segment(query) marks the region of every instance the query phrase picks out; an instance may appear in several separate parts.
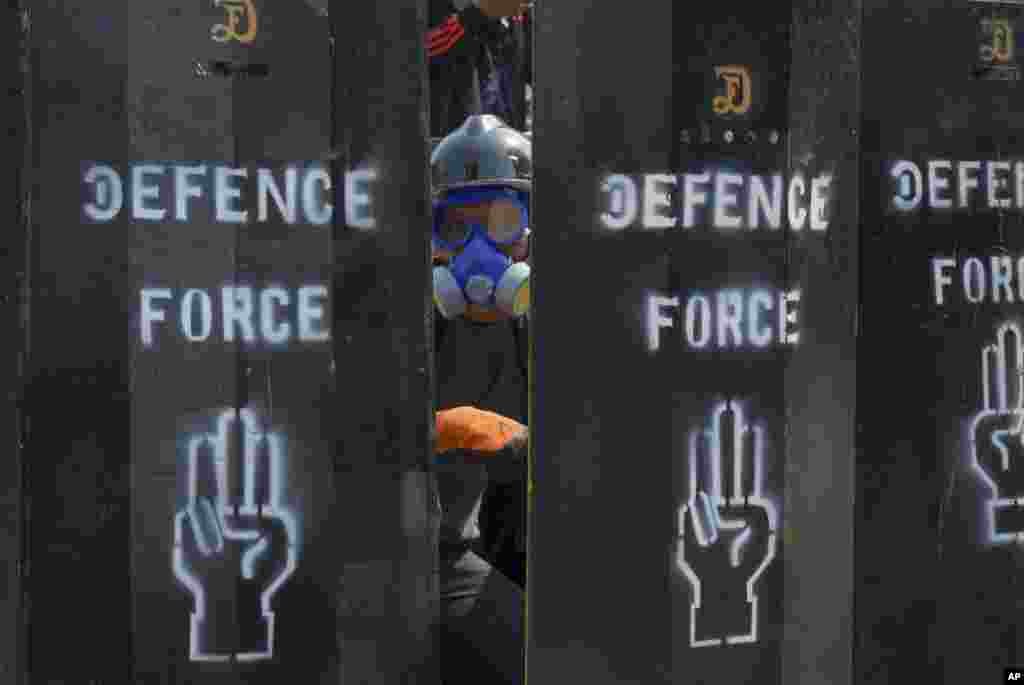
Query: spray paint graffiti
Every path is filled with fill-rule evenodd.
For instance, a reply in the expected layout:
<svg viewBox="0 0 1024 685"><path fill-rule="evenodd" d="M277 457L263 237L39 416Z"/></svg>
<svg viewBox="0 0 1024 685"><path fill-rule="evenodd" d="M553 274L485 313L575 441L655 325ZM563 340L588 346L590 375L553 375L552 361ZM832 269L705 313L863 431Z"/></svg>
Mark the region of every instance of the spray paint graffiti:
<svg viewBox="0 0 1024 685"><path fill-rule="evenodd" d="M1012 256L1002 254L977 257L956 258L951 256L939 256L931 258L932 276L934 287L934 303L939 306L969 304L974 305L1024 302L1024 256Z"/></svg>
<svg viewBox="0 0 1024 685"><path fill-rule="evenodd" d="M796 329L801 291L771 291L763 289L733 289L704 293L695 291L684 294L683 305L680 296L664 296L651 291L645 294L646 334L648 351L657 352L661 347L661 329L675 327L674 318L682 318L684 325L683 343L690 349L718 348L723 349L763 348L774 345L795 345L799 343L801 333ZM674 313L665 314L664 309L676 309Z"/></svg>
<svg viewBox="0 0 1024 685"><path fill-rule="evenodd" d="M223 7L226 14L226 24L216 24L211 29L211 38L217 42L224 43L233 40L242 43L250 43L255 40L258 29L258 20L256 10L252 0L213 0L214 7ZM246 27L243 32L238 29L245 23Z"/></svg>
<svg viewBox="0 0 1024 685"><path fill-rule="evenodd" d="M329 324L325 323L328 289L326 285L306 285L293 290L278 286L261 289L235 284L216 289L189 288L176 291L170 288L145 288L140 291L140 322L141 343L150 349L159 337L156 331L194 343L243 341L247 346L258 345L283 346L295 341L302 343L318 343L330 340Z"/></svg>
<svg viewBox="0 0 1024 685"><path fill-rule="evenodd" d="M750 71L747 67L738 65L716 66L714 69L715 77L725 82L726 90L724 95L716 95L712 101L712 108L715 113L721 115L733 113L742 115L749 111L753 101L752 82Z"/></svg>
<svg viewBox="0 0 1024 685"><path fill-rule="evenodd" d="M1024 162L1007 160L973 160L933 159L919 163L908 160L895 160L888 163L888 170L890 197L888 206L891 211L902 213L918 212L925 208L955 212L995 210L1017 213L1024 211Z"/></svg>
<svg viewBox="0 0 1024 685"><path fill-rule="evenodd" d="M1008 322L1001 325L997 331L995 343L983 347L981 364L983 407L971 422L969 465L983 484L990 490L990 495L983 503L983 521L982 540L988 544L1024 543L1024 376L1024 334L1017 324Z"/></svg>
<svg viewBox="0 0 1024 685"><path fill-rule="evenodd" d="M174 543L172 565L176 578L190 593L194 601L190 624L190 661L258 661L274 657L275 615L272 606L274 596L296 569L298 562L299 533L297 515L283 504L286 453L282 435L262 431L254 411L230 409L220 413L213 433L193 435L187 443L187 495L174 519Z"/></svg>
<svg viewBox="0 0 1024 685"><path fill-rule="evenodd" d="M793 232L825 233L829 227L832 174L824 173L808 177L799 172L792 173L788 180L781 174L748 174L725 168L707 167L697 172L646 174L613 173L600 178L599 195L602 211L598 218L602 226L613 232L633 228L646 230L712 228L726 233L739 234L759 230L779 230L784 227Z"/></svg>
<svg viewBox="0 0 1024 685"><path fill-rule="evenodd" d="M301 225L317 227L330 226L334 218L333 185L330 167L322 162L289 162L275 167L251 166L236 167L214 162L189 163L141 162L121 165L97 162L83 162L81 172L83 199L81 217L84 222L102 224L122 220L144 225L175 222L184 224L210 222L218 224L247 225L278 222L291 226ZM346 226L359 230L375 230L374 197L378 172L372 165L344 172L343 181Z"/></svg>
<svg viewBox="0 0 1024 685"><path fill-rule="evenodd" d="M763 490L766 477L764 427L745 421L742 404L728 400L714 408L708 425L689 434L689 490L687 502L679 508L676 564L691 586L690 647L722 646L758 642L758 581L776 555L779 509Z"/></svg>

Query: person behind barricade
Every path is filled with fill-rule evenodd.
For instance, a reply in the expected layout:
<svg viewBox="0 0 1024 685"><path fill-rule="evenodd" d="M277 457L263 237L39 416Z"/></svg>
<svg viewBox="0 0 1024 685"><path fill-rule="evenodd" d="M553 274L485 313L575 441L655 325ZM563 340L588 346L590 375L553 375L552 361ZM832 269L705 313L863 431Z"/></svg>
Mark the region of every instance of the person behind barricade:
<svg viewBox="0 0 1024 685"><path fill-rule="evenodd" d="M526 104L519 102L523 69L515 66L516 82L510 80L512 62L525 64L527 45L515 37L523 32L513 30L510 21L520 19L529 4L523 0L430 0L426 41L430 86L431 136L439 138L459 126L468 115L488 112L515 116L512 120L521 126L517 114ZM487 88L487 95L481 94Z"/></svg>
<svg viewBox="0 0 1024 685"><path fill-rule="evenodd" d="M529 52L531 48L531 6L527 6L522 13L492 22L490 29L485 35L483 48L478 62L480 79L482 113L494 114L508 123L514 128L522 130L527 127L527 90L531 82L531 64Z"/></svg>
<svg viewBox="0 0 1024 685"><path fill-rule="evenodd" d="M529 203L532 174L532 154L530 140L492 115L473 115L437 145L431 157L433 201L433 294L435 305L435 353L437 392L435 471L442 514L440 537L442 625L441 657L443 682L447 685L466 683L521 683L523 674L522 587L497 568L481 548L480 509L488 482L518 484L521 495L516 519L520 553L524 553L525 491L527 445L527 312L529 305Z"/></svg>

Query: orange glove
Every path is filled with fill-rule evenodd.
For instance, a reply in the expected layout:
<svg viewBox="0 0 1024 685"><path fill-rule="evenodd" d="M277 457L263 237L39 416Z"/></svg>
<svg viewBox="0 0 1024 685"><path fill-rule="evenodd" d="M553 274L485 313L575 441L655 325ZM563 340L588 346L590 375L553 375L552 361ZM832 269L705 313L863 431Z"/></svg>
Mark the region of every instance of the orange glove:
<svg viewBox="0 0 1024 685"><path fill-rule="evenodd" d="M435 447L435 454L441 454L450 450L462 450L478 458L490 456L506 447L519 448L524 447L527 441L528 433L527 427L514 420L496 413L467 406L462 406L437 412L436 419L437 441Z"/></svg>

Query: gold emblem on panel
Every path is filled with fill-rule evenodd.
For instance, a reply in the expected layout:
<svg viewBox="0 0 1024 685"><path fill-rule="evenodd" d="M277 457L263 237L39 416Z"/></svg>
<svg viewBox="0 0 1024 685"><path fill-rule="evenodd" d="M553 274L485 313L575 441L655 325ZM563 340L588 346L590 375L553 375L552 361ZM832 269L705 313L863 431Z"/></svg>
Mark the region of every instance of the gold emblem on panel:
<svg viewBox="0 0 1024 685"><path fill-rule="evenodd" d="M733 65L715 67L715 76L725 84L725 93L717 95L712 100L713 111L718 115L733 114L741 115L748 112L753 102L752 81L749 69L745 66Z"/></svg>
<svg viewBox="0 0 1024 685"><path fill-rule="evenodd" d="M225 43L233 40L242 43L250 43L255 40L258 28L258 20L256 10L252 0L213 0L214 6L223 8L226 14L225 23L214 25L211 29L211 37L215 42Z"/></svg>

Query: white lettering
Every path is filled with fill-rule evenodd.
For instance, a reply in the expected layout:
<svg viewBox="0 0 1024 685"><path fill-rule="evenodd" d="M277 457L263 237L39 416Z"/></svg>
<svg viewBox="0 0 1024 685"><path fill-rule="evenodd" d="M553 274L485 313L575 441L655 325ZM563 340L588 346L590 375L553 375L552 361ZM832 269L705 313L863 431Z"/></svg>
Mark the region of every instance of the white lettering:
<svg viewBox="0 0 1024 685"><path fill-rule="evenodd" d="M710 303L706 297L699 295L688 298L686 309L686 339L690 347L700 349L707 345L711 337L711 308ZM696 333L697 318L698 310L700 315L700 337Z"/></svg>
<svg viewBox="0 0 1024 685"><path fill-rule="evenodd" d="M978 188L979 182L977 176L981 166L980 161L961 161L958 165L958 203L960 208L967 208L970 202L969 192Z"/></svg>
<svg viewBox="0 0 1024 685"><path fill-rule="evenodd" d="M219 166L215 168L215 199L216 221L226 223L245 223L247 219L247 211L234 209L231 205L241 197L241 189L231 185L231 179L247 177L247 170L227 167Z"/></svg>
<svg viewBox="0 0 1024 685"><path fill-rule="evenodd" d="M261 331L263 338L271 344L280 344L286 342L291 337L291 325L286 322L281 322L275 325L275 304L285 307L289 304L289 296L287 291L281 288L269 288L262 291L260 297Z"/></svg>
<svg viewBox="0 0 1024 685"><path fill-rule="evenodd" d="M1009 162L994 161L986 163L986 183L988 204L989 208L1008 208L1012 206L1011 199L1006 197L1002 198L998 197L998 192L1006 188L1006 178L996 174L1004 174L1008 175L1011 167Z"/></svg>
<svg viewBox="0 0 1024 685"><path fill-rule="evenodd" d="M1017 262L1017 275L1018 297L1020 301L1024 302L1024 257L1020 257Z"/></svg>
<svg viewBox="0 0 1024 685"><path fill-rule="evenodd" d="M936 304L940 306L944 304L944 287L952 284L952 277L945 273L946 270L955 267L956 261L950 258L935 258L931 260L932 264L933 278L934 283Z"/></svg>
<svg viewBox="0 0 1024 685"><path fill-rule="evenodd" d="M297 218L297 198L298 176L296 168L289 167L285 171L285 190L284 195L276 184L271 169L257 169L258 221L265 222L268 218L269 210L268 193L273 200L285 223L290 225L295 223Z"/></svg>
<svg viewBox="0 0 1024 685"><path fill-rule="evenodd" d="M1001 299L1001 291L1005 296L1005 301L1010 304L1014 303L1013 292L1011 288L1012 273L1013 267L1012 259L1007 256L991 256L991 262L992 284L992 299L994 303L1000 303Z"/></svg>
<svg viewBox="0 0 1024 685"><path fill-rule="evenodd" d="M83 181L92 186L92 197L82 203L83 214L89 221L106 222L115 219L126 203L124 182L129 182L132 219L150 222L162 221L170 217L179 222L189 222L197 209L207 213L208 218L220 223L242 224L251 220L248 210L243 208L240 178L255 177L257 221L264 222L271 220L271 202L275 205L284 223L291 226L299 221L299 187L301 183L303 196L301 200L306 222L321 225L329 223L333 216L333 206L330 198L331 178L325 166L293 163L279 169L261 168L233 168L229 166L136 164L128 165L122 175L110 165L93 164L84 171ZM359 228L372 228L376 223L369 209L372 193L363 185L377 178L374 171L361 170L346 174L346 199L350 225ZM168 178L167 192L162 192L162 178Z"/></svg>
<svg viewBox="0 0 1024 685"><path fill-rule="evenodd" d="M109 166L103 165L96 165L89 168L84 177L84 182L93 184L95 192L95 200L84 205L83 211L92 221L101 222L107 222L113 220L123 207L123 187L121 179L117 172Z"/></svg>
<svg viewBox="0 0 1024 685"><path fill-rule="evenodd" d="M927 167L925 183L921 184L920 172L914 163L904 160L892 162L889 175L896 181L894 195L891 200L892 206L900 211L910 211L920 208L922 195L927 196L928 206L934 209L966 211L976 210L997 211L1013 210L1024 213L1024 161L1006 160L967 160L933 159L921 164ZM984 183L984 197L978 196Z"/></svg>
<svg viewBox="0 0 1024 685"><path fill-rule="evenodd" d="M210 296L202 290L189 289L182 298L181 315L181 323L183 335L191 342L203 342L210 336L212 329L212 305ZM195 333L193 329L193 301L198 298L200 305L200 333Z"/></svg>
<svg viewBox="0 0 1024 685"><path fill-rule="evenodd" d="M740 349L748 346L765 348L771 345L797 345L800 340L798 313L801 291L783 291L727 289L714 292L714 298L695 292L687 297L685 308L685 344L692 349L702 349L712 344L721 349ZM662 308L679 308L679 298L648 295L646 301L646 318L647 348L652 351L660 349L660 329L674 326L673 320ZM773 309L778 315L770 316Z"/></svg>
<svg viewBox="0 0 1024 685"><path fill-rule="evenodd" d="M675 219L672 215L667 216L659 214L659 210L667 207L671 208L671 204L668 200L668 193L660 188L659 185L670 185L674 189L676 185L676 177L665 174L646 174L644 178L644 206L643 227L653 229L669 228L675 225Z"/></svg>
<svg viewBox="0 0 1024 685"><path fill-rule="evenodd" d="M1015 196L1017 209L1024 209L1024 162L1016 162L1014 166L1015 178Z"/></svg>
<svg viewBox="0 0 1024 685"><path fill-rule="evenodd" d="M660 349L660 331L661 327L670 328L674 326L672 318L664 315L661 310L664 307L679 307L679 297L667 297L650 294L647 297L647 314L646 319L647 341L648 350L654 352Z"/></svg>
<svg viewBox="0 0 1024 685"><path fill-rule="evenodd" d="M329 193L332 187L330 176L326 169L319 167L308 170L304 180L302 193L304 213L308 222L314 225L324 225L331 222L333 215L333 203L318 200L320 193L317 189L318 184L323 187L323 194Z"/></svg>
<svg viewBox="0 0 1024 685"><path fill-rule="evenodd" d="M967 257L961 260L946 256L937 256L930 259L934 302L939 307L949 303L951 294L968 304L1018 304L1024 301L1024 256L1018 255L997 254L993 255Z"/></svg>
<svg viewBox="0 0 1024 685"><path fill-rule="evenodd" d="M166 214L166 209L162 208L158 209L147 208L144 203L148 199L159 199L159 185L149 186L145 185L145 176L152 174L163 174L165 169L162 165L140 165L132 168L132 213L133 219L142 220L161 221Z"/></svg>
<svg viewBox="0 0 1024 685"><path fill-rule="evenodd" d="M766 347L772 340L772 332L769 327L761 325L761 311L770 312L774 307L773 299L769 291L757 290L750 294L749 302L748 331L748 340L757 347Z"/></svg>
<svg viewBox="0 0 1024 685"><path fill-rule="evenodd" d="M771 176L772 184L772 193L770 199L761 176L750 176L750 187L748 199L748 220L749 228L754 229L759 226L759 217L762 210L771 229L780 229L782 220L783 194L783 181L781 173Z"/></svg>
<svg viewBox="0 0 1024 685"><path fill-rule="evenodd" d="M742 318L743 298L742 293L737 290L724 290L717 293L717 320L718 346L724 348L729 346L727 339L727 332L732 332L733 346L740 347L744 344L740 326Z"/></svg>
<svg viewBox="0 0 1024 685"><path fill-rule="evenodd" d="M813 178L811 186L810 215L810 230L815 231L824 231L828 228L829 222L826 213L827 204L829 197L828 193L832 180L831 176L826 175Z"/></svg>
<svg viewBox="0 0 1024 685"><path fill-rule="evenodd" d="M371 190L373 182L377 179L377 171L370 169L360 169L345 174L346 192L346 222L348 226L362 230L371 230L376 228L376 219L373 211ZM366 190L359 190L359 184L366 184Z"/></svg>
<svg viewBox="0 0 1024 685"><path fill-rule="evenodd" d="M738 205L738 199L736 194L730 191L730 186L742 186L744 178L742 175L727 173L720 173L716 175L715 186L715 194L716 198L714 210L714 217L713 221L716 228L726 228L731 229L740 228L742 220L741 216L729 216L727 209Z"/></svg>
<svg viewBox="0 0 1024 685"><path fill-rule="evenodd" d="M805 194L806 186L803 177L798 174L791 177L788 194L788 216L790 228L795 231L801 231L807 218L807 210L798 205L796 197L798 193L801 197Z"/></svg>
<svg viewBox="0 0 1024 685"><path fill-rule="evenodd" d="M696 189L697 184L704 185L710 183L710 174L706 172L698 174L684 174L683 207L683 228L691 228L696 225L695 214L695 208L699 205L706 205L707 201L707 193Z"/></svg>
<svg viewBox="0 0 1024 685"><path fill-rule="evenodd" d="M236 324L241 328L243 341L252 343L255 339L255 334L252 320L253 312L253 297L252 288L243 286L237 287L227 286L222 289L222 307L224 334L225 341L230 342L235 341L235 328Z"/></svg>
<svg viewBox="0 0 1024 685"><path fill-rule="evenodd" d="M314 298L327 298L327 286L313 286L301 287L298 292L298 305L299 339L303 341L318 342L329 340L329 330L323 327L324 310L322 304L318 302L314 302Z"/></svg>
<svg viewBox="0 0 1024 685"><path fill-rule="evenodd" d="M780 341L792 345L798 344L800 339L800 335L799 331L789 332L791 326L797 325L797 310L789 307L789 303L799 303L801 300L801 291L792 291L783 295L780 301L780 314L779 337Z"/></svg>
<svg viewBox="0 0 1024 685"><path fill-rule="evenodd" d="M625 175L615 174L607 177L602 185L602 191L609 194L609 200L608 211L602 213L600 217L605 227L612 230L622 230L630 226L636 221L638 214L638 191L636 185L632 179Z"/></svg>
<svg viewBox="0 0 1024 685"><path fill-rule="evenodd" d="M902 160L893 164L890 170L890 176L899 183L892 201L892 206L901 211L910 211L917 208L920 204L921 200L922 185L921 172L917 165L910 161Z"/></svg>
<svg viewBox="0 0 1024 685"><path fill-rule="evenodd" d="M952 174L952 163L947 160L933 160L928 163L929 191L929 206L936 209L947 209L952 208L952 198L940 196L940 192L948 189L950 185L950 179L939 174L940 170Z"/></svg>
<svg viewBox="0 0 1024 685"><path fill-rule="evenodd" d="M174 167L175 187L175 220L184 222L188 221L189 214L188 209L188 198L200 198L202 194L202 187L190 184L189 180L191 176L206 175L208 168L204 165L198 166L178 166Z"/></svg>
<svg viewBox="0 0 1024 685"><path fill-rule="evenodd" d="M963 278L964 292L969 302L975 304L979 303L984 299L986 291L986 277L983 264L979 259L972 257L964 261ZM977 287L972 289L972 284L976 284Z"/></svg>
<svg viewBox="0 0 1024 685"><path fill-rule="evenodd" d="M164 310L155 307L154 302L159 299L171 300L172 295L170 289L142 289L141 294L141 308L140 325L142 342L147 348L153 344L153 323L166 321Z"/></svg>
<svg viewBox="0 0 1024 685"><path fill-rule="evenodd" d="M323 342L330 339L330 327L325 323L328 288L324 285L309 285L292 290L278 286L259 289L241 285L209 290L192 288L177 292L167 288L146 288L141 290L140 331L143 344L147 347L153 345L155 324L176 316L180 325L173 329L184 340L195 343L207 342L218 339L226 343L240 341L247 344L283 345L297 339L302 342ZM221 311L222 323L214 322L214 311ZM170 307L160 301L171 301ZM218 296L220 304L213 303Z"/></svg>

